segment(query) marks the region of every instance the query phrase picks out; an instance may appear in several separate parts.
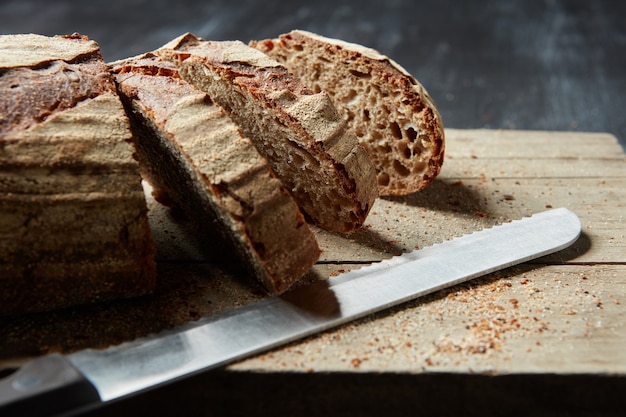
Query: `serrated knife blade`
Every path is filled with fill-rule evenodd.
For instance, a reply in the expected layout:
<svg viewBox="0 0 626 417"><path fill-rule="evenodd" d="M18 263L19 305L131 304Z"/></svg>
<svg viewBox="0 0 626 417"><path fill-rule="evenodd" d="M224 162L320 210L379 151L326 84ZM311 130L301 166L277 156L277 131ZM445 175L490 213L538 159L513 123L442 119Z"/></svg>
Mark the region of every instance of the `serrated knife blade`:
<svg viewBox="0 0 626 417"><path fill-rule="evenodd" d="M581 224L577 215L565 208L558 208L408 253L310 285L298 288L283 296L268 298L176 329L101 350L89 349L66 355L48 355L30 362L0 382L0 412L26 412L30 415L51 415L89 408L188 376L230 363L345 323L474 278L564 249L577 240L581 232Z"/></svg>

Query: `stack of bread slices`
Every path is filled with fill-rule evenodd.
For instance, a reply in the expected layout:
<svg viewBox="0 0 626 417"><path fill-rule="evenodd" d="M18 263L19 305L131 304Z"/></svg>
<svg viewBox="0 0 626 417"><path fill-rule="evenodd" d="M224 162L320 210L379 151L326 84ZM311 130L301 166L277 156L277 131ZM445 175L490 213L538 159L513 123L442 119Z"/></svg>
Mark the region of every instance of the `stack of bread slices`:
<svg viewBox="0 0 626 417"><path fill-rule="evenodd" d="M141 186L142 178L151 184L157 199L180 208L196 226L203 239L220 241L230 254L263 284L269 293L283 294L318 261L320 250L310 224L338 234L350 234L362 227L377 196L409 194L423 189L437 176L443 162L444 141L443 126L437 108L421 85L397 64L372 49L297 30L274 39L244 43L237 41L208 41L187 33L154 51L106 65L95 42L79 35L48 37L37 35L0 35L0 316L39 311L148 293L155 287L156 269L145 201Z"/></svg>

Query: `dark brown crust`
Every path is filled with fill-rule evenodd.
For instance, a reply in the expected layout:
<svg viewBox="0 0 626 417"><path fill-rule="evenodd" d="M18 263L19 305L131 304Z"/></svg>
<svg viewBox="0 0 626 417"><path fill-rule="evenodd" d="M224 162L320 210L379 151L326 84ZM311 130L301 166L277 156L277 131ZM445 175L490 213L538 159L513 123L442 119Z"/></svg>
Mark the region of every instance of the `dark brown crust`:
<svg viewBox="0 0 626 417"><path fill-rule="evenodd" d="M157 119L164 119L174 105L182 98L192 94L197 94L199 91L180 78L178 71L174 65L165 61L160 61L154 56L149 53L142 57L111 64L118 87L122 86L124 90L124 96L134 99L139 97L132 90L132 85L125 85L124 81L131 78L140 79L139 84L145 89L162 92L162 94L143 94L141 99L146 107L151 109Z"/></svg>
<svg viewBox="0 0 626 417"><path fill-rule="evenodd" d="M269 92L282 91L289 91L296 95L310 95L314 92L306 87L283 67L258 68L236 63L225 65L217 60L211 62L225 78L247 90L259 100L263 101L275 111L281 114L283 118L291 121L293 129L297 130L301 137L306 137L310 135L297 119L285 113L277 102L267 101L266 96ZM352 197L354 207L351 214L352 224L346 224L345 230L335 230L343 233L349 233L360 227L365 221L371 207L367 204L363 205L356 197L357 187L355 179L351 178L342 164L334 162L335 169L340 174L336 176L336 180L345 192ZM322 143L311 141L307 144L309 149L321 156L325 156L326 152ZM330 139L331 143L335 138L339 139L345 134L345 127L338 126L337 130ZM323 222L319 219L314 218L310 221L319 224ZM236 110L227 108L231 113Z"/></svg>
<svg viewBox="0 0 626 417"><path fill-rule="evenodd" d="M77 63L58 61L52 61L43 66L36 68L17 68L10 70L0 71L0 132L0 138L7 135L12 131L24 130L33 125L44 121L52 114L74 107L81 101L95 97L107 91L114 91L114 87L108 74L106 65L98 53L90 58Z"/></svg>
<svg viewBox="0 0 626 417"><path fill-rule="evenodd" d="M338 117L331 122L329 117L325 122L335 130L326 128L323 133L314 138L310 125L305 127L302 118L310 115L289 113L288 106L314 97L318 106L309 107L311 113L336 112L326 95L317 94L305 86L284 67L266 57L247 56L245 49L241 55L232 57L231 47L240 48L240 42L212 42L187 34L156 51L160 55L182 64L183 68L189 63L201 62L214 74L207 77L221 77L217 84L234 86L237 91L232 93L245 95L247 100L253 101L270 110L265 123L279 123L291 129L291 136L286 142L291 146L315 157L327 170L324 175L332 176L331 182L337 185L335 203L341 207L341 212L321 215L322 210L312 209L310 196L320 193L296 183L295 176L282 167L284 162L265 138L249 129L246 125L252 118L244 115L241 108L233 108L226 97L208 91L213 99L229 112L245 133L249 135L259 150L268 160L277 174L290 190L303 211L314 224L334 232L351 233L362 226L377 195L373 166L344 122ZM351 148L352 158L342 151ZM311 115L311 119L315 119L316 115Z"/></svg>
<svg viewBox="0 0 626 417"><path fill-rule="evenodd" d="M169 201L182 210L202 232L202 245L211 245L218 254L245 268L247 273L257 277L271 293L282 293L307 272L319 257L319 249L314 237L292 199L248 140L241 137L239 131L224 111L212 102L207 95L181 79L172 64L149 53L143 56L113 63L112 67L118 87L135 133L139 158L146 177L160 195L166 194ZM167 127L178 122L177 112L189 105L193 104L194 113L203 123L184 119L187 130L173 132ZM252 158L230 166L225 161L238 159L240 155L247 155ZM250 192L251 187L264 191ZM211 174L219 173L216 180ZM205 157L197 157L199 151ZM281 230L267 231L277 227Z"/></svg>
<svg viewBox="0 0 626 417"><path fill-rule="evenodd" d="M155 277L156 271L153 257L154 245L149 234L142 232L148 229L145 205L140 204L139 195L131 196L124 202L114 195L102 196L88 201L79 194L60 201L45 196L19 195L7 197L0 196L0 210L5 217L12 209L19 210L19 215L27 217L29 222L40 227L25 227L21 234L21 246L3 254L0 266L0 316L44 311L91 303L143 295L153 291L156 284ZM128 208L122 215L128 219L118 234L108 235L106 239L100 239L92 231L120 227L117 219L108 222L104 212L117 210L122 203ZM69 213L66 224L49 224L50 217L45 214L52 210L65 210ZM86 216L90 222L82 225L72 222L72 215Z"/></svg>
<svg viewBox="0 0 626 417"><path fill-rule="evenodd" d="M78 35L54 38L26 35L3 38L2 43L14 52L23 50L29 65L21 63L11 67L11 61L4 59L0 76L0 316L52 310L83 304L142 295L154 290L156 283L155 250L148 223L146 203L126 117L115 90L115 86L96 44ZM57 45L70 58L58 59L48 55L50 51L38 44L43 39L45 45Z"/></svg>
<svg viewBox="0 0 626 417"><path fill-rule="evenodd" d="M198 90L181 80L178 71L173 64L160 60L154 55L148 53L140 57L127 59L109 64L126 111L129 116L143 176L153 187L152 196L161 203L172 208L180 208L181 204L167 189L176 189L176 184L182 185L183 180L178 175L177 160L159 139L158 130L162 129L168 114L179 100L189 95L197 94ZM218 220L214 218L210 222Z"/></svg>
<svg viewBox="0 0 626 417"><path fill-rule="evenodd" d="M265 91L275 91L288 90L296 94L312 94L313 92L305 86L282 66L260 66L242 61L230 61L225 53L231 45L238 43L226 41L218 42L206 41L189 34L182 38L181 42L177 44L175 50L179 52L179 59L184 60L195 54L202 57L204 61L225 70L224 75L234 82L239 77L245 77L249 81L241 83ZM210 54L205 53L210 50Z"/></svg>

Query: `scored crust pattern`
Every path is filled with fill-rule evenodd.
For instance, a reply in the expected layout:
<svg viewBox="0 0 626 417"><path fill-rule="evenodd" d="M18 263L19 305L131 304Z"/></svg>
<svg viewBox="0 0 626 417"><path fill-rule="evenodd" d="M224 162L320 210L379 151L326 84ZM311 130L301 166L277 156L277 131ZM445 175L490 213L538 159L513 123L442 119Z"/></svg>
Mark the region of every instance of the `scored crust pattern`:
<svg viewBox="0 0 626 417"><path fill-rule="evenodd" d="M154 261L154 246L148 224L147 211L138 165L135 160L128 121L107 68L95 43L80 36L48 37L37 35L11 35L0 39L0 113L0 315L41 311L144 294L152 291L156 283L156 267ZM23 51L20 56L10 51ZM15 58L11 67L10 57Z"/></svg>

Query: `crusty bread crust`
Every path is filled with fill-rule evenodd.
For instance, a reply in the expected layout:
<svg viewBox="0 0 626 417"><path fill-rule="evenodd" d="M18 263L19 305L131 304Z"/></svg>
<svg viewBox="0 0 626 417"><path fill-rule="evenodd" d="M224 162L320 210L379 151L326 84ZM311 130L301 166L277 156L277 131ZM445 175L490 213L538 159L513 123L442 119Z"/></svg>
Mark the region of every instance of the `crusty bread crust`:
<svg viewBox="0 0 626 417"><path fill-rule="evenodd" d="M38 35L12 35L0 38L0 51L23 51L12 67L9 58L20 54L7 53L0 62L0 315L15 314L48 310L86 303L140 295L152 291L156 283L154 249L147 218L147 209L137 162L133 158L134 151L128 121L107 68L95 43L79 36L49 38Z"/></svg>
<svg viewBox="0 0 626 417"><path fill-rule="evenodd" d="M402 195L422 190L437 176L443 163L444 151L444 131L441 117L433 101L421 84L397 63L375 50L356 44L328 38L304 31L296 30L274 39L249 42L252 46L267 54L284 65L308 86L316 91L325 91L329 93L335 105L359 138L360 143L366 148L376 167L380 195Z"/></svg>
<svg viewBox="0 0 626 417"><path fill-rule="evenodd" d="M225 109L247 137L251 139L261 154L268 160L274 171L289 190L302 210L313 223L332 232L350 233L361 227L377 195L374 168L365 151L359 146L356 138L336 111L326 93L315 93L304 86L281 65L264 54L239 42L210 42L187 33L154 52L176 63L180 69L181 76L210 95L213 100Z"/></svg>
<svg viewBox="0 0 626 417"><path fill-rule="evenodd" d="M242 264L272 293L283 293L307 272L318 259L320 251L313 234L300 213L296 204L249 140L241 135L237 127L220 107L211 102L207 94L197 89L180 78L177 69L170 63L149 53L142 56L121 61L111 64L135 133L140 164L146 177L159 193L164 193L199 226L203 233L203 241L217 238L228 245L236 253L238 262Z"/></svg>

